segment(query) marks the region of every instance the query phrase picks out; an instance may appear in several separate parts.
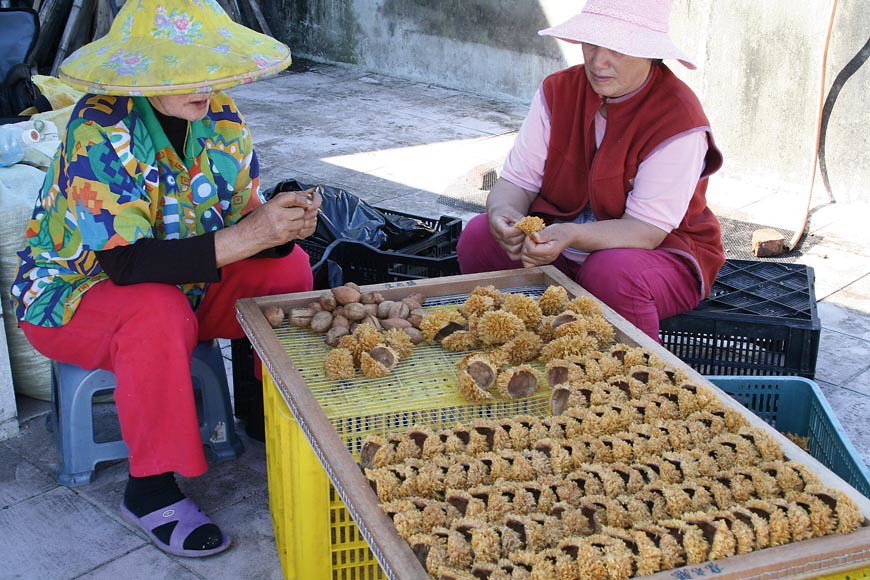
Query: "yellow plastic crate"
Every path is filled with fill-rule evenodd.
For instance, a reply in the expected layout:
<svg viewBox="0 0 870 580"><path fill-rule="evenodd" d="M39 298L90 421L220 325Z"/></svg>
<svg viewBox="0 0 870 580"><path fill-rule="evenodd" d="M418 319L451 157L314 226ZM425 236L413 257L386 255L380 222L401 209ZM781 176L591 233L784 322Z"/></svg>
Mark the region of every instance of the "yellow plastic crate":
<svg viewBox="0 0 870 580"><path fill-rule="evenodd" d="M335 491L304 435L280 395L270 376L264 374L264 393L269 501L277 548L284 576L287 580L309 580L322 579L363 580L385 578L368 546Z"/></svg>
<svg viewBox="0 0 870 580"><path fill-rule="evenodd" d="M836 574L817 577L813 580L865 580L870 579L870 567L864 567L862 568L848 571Z"/></svg>
<svg viewBox="0 0 870 580"><path fill-rule="evenodd" d="M528 398L517 400L496 398L480 405L466 402L456 390L456 362L464 355L445 351L437 346L418 345L412 357L400 363L386 378L368 379L360 375L350 381L329 380L324 376L323 361L330 348L308 331L285 325L273 331L303 376L306 385L316 397L348 451L357 459L362 444L368 436L402 431L416 425L437 429L482 419L528 414L541 417L549 415L549 390L543 390ZM264 366L263 381L266 425L267 465L270 505L277 546L285 578L305 580L330 579L366 580L385 577L284 400L277 386ZM463 298L444 298L448 303Z"/></svg>

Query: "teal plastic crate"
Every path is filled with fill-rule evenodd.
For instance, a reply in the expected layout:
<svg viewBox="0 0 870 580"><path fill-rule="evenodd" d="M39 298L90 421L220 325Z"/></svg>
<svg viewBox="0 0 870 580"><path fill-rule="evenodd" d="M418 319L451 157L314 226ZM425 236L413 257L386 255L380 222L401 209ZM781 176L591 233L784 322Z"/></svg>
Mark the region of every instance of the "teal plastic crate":
<svg viewBox="0 0 870 580"><path fill-rule="evenodd" d="M813 381L801 377L781 376L706 376L709 380L759 417L783 434L792 434L809 439L808 448L811 455L865 496L870 498L870 473L851 443L817 384Z"/></svg>

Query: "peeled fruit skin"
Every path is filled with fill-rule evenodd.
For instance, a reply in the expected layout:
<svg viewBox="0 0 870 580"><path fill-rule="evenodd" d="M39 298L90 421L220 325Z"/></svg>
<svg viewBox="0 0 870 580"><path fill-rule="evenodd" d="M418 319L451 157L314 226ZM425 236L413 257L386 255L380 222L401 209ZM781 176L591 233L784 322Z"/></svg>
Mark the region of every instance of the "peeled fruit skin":
<svg viewBox="0 0 870 580"><path fill-rule="evenodd" d="M332 288L332 292L338 304L343 305L359 302L361 295L358 290L347 286Z"/></svg>
<svg viewBox="0 0 870 580"><path fill-rule="evenodd" d="M460 393L468 400L475 403L484 401L492 398L492 395L485 390L481 388L467 370L463 370L458 373L458 383L457 387Z"/></svg>
<svg viewBox="0 0 870 580"><path fill-rule="evenodd" d="M411 338L412 343L416 345L423 341L422 333L419 329L412 327L409 327L401 329Z"/></svg>
<svg viewBox="0 0 870 580"><path fill-rule="evenodd" d="M384 326L382 325L382 321L373 315L368 315L359 323L365 323L370 324L376 328L379 331L383 330Z"/></svg>
<svg viewBox="0 0 870 580"><path fill-rule="evenodd" d="M312 331L319 333L324 333L328 331L332 325L333 321L333 314L328 311L320 311L315 313L311 320L310 326Z"/></svg>
<svg viewBox="0 0 870 580"><path fill-rule="evenodd" d="M352 353L347 349L339 348L335 348L328 353L324 364L324 368L327 378L334 379L348 379L353 377L355 372Z"/></svg>
<svg viewBox="0 0 870 580"><path fill-rule="evenodd" d="M475 360L470 362L466 370L480 388L488 390L494 385L497 373L497 370L489 362L482 360Z"/></svg>
<svg viewBox="0 0 870 580"><path fill-rule="evenodd" d="M562 385L559 386L559 387L553 390L551 397L551 411L553 415L561 415L568 407L569 398L571 393L571 390Z"/></svg>
<svg viewBox="0 0 870 580"><path fill-rule="evenodd" d="M552 327L556 328L562 325L577 321L579 317L578 315L571 311L566 312L562 313L554 318L551 323Z"/></svg>
<svg viewBox="0 0 870 580"><path fill-rule="evenodd" d="M378 304L376 314L378 318L389 318L389 314L390 310L395 303L394 301L389 300L385 300Z"/></svg>
<svg viewBox="0 0 870 580"><path fill-rule="evenodd" d="M315 312L314 310L307 308L295 308L290 310L289 323L293 326L302 328L309 327Z"/></svg>
<svg viewBox="0 0 870 580"><path fill-rule="evenodd" d="M407 319L415 328L419 328L420 324L425 316L425 311L421 308L419 309L415 309L409 312Z"/></svg>
<svg viewBox="0 0 870 580"><path fill-rule="evenodd" d="M268 306L263 309L263 313L272 328L276 328L280 327L284 320L285 314L284 310L280 306L274 305L272 306Z"/></svg>
<svg viewBox="0 0 870 580"><path fill-rule="evenodd" d="M384 301L383 295L379 292L368 292L361 294L359 301L364 304L379 304Z"/></svg>
<svg viewBox="0 0 870 580"><path fill-rule="evenodd" d="M389 310L387 318L395 318L406 319L409 314L411 309L403 302L397 302L392 305Z"/></svg>
<svg viewBox="0 0 870 580"><path fill-rule="evenodd" d="M319 301L323 309L328 311L332 311L336 308L337 304L336 298L332 291L327 290L322 293L319 299Z"/></svg>
<svg viewBox="0 0 870 580"><path fill-rule="evenodd" d="M341 337L349 334L349 330L347 326L335 326L328 330L326 334L325 340L326 344L333 347L337 346Z"/></svg>
<svg viewBox="0 0 870 580"><path fill-rule="evenodd" d="M465 329L465 327L455 322L449 322L437 332L434 338L435 342L439 342L454 332Z"/></svg>
<svg viewBox="0 0 870 580"><path fill-rule="evenodd" d="M351 321L358 321L362 320L368 316L368 312L365 306L357 302L354 302L344 305L344 316Z"/></svg>
<svg viewBox="0 0 870 580"><path fill-rule="evenodd" d="M376 345L369 353L370 356L382 364L388 369L392 369L398 361L398 357L394 350L384 345Z"/></svg>
<svg viewBox="0 0 870 580"><path fill-rule="evenodd" d="M533 368L527 365L521 365L501 374L498 379L498 388L501 394L507 398L517 399L529 396L537 390L538 386L538 377Z"/></svg>
<svg viewBox="0 0 870 580"><path fill-rule="evenodd" d="M390 369L369 353L363 352L360 356L360 369L366 378L378 378L386 376L389 373Z"/></svg>
<svg viewBox="0 0 870 580"><path fill-rule="evenodd" d="M411 322L403 318L388 318L381 321L381 325L386 329L399 328L407 328L412 326Z"/></svg>
<svg viewBox="0 0 870 580"><path fill-rule="evenodd" d="M407 296L406 299L414 302L421 306L425 304L426 298L424 294L419 292L415 292Z"/></svg>

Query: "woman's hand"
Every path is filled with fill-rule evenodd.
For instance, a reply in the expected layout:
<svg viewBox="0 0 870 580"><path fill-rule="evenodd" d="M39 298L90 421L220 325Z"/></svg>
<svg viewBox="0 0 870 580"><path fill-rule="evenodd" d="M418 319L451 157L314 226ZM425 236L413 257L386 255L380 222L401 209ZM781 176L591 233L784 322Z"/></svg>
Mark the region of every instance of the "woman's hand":
<svg viewBox="0 0 870 580"><path fill-rule="evenodd" d="M524 267L531 267L550 264L556 260L569 245L571 239L569 229L573 225L560 223L551 225L542 230L526 237L522 245L521 260Z"/></svg>
<svg viewBox="0 0 870 580"><path fill-rule="evenodd" d="M508 255L513 260L520 260L525 235L522 231L515 227L515 224L525 216L511 207L506 207L490 211L488 218L491 233L498 244Z"/></svg>
<svg viewBox="0 0 870 580"><path fill-rule="evenodd" d="M521 261L525 267L530 267L549 264L556 260L565 249L570 247L580 251L593 252L613 248L636 248L653 250L658 247L667 235L666 231L625 214L620 219L604 220L581 224L567 223L552 224L541 231L526 239L523 244Z"/></svg>
<svg viewBox="0 0 870 580"><path fill-rule="evenodd" d="M253 229L260 238L260 243L265 245L264 249L279 246L293 240L305 238L312 234L316 227L317 211L322 201L321 197L312 189L302 191L290 191L278 193L267 202L256 209L237 225L244 224Z"/></svg>
<svg viewBox="0 0 870 580"><path fill-rule="evenodd" d="M310 198L312 203L304 207L303 223L300 231L300 235L294 239L303 239L308 237L316 231L318 211L322 203L322 196L317 192L316 188L312 188L303 192L299 192Z"/></svg>
<svg viewBox="0 0 870 580"><path fill-rule="evenodd" d="M306 238L315 232L317 221L317 213L322 201L321 196L313 189L302 191L294 191L280 192L232 226L219 231L215 234L215 253L218 267L252 256L264 250L283 245L293 240Z"/></svg>
<svg viewBox="0 0 870 580"><path fill-rule="evenodd" d="M499 245L508 255L513 260L519 260L525 235L522 231L516 228L515 224L524 217L526 212L537 194L523 189L503 178L499 178L494 185L487 198L487 214L491 233Z"/></svg>

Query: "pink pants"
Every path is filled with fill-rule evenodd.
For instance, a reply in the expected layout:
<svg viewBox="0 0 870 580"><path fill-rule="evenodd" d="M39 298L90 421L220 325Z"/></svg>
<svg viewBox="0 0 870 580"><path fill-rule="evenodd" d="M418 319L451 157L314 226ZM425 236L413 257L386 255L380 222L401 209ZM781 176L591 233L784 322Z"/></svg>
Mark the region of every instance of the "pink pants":
<svg viewBox="0 0 870 580"><path fill-rule="evenodd" d="M649 250L625 248L598 251L591 254L582 265L568 260L561 256L552 264L652 338L659 341L659 320L693 309L700 302L699 282L689 264L681 258L663 249ZM457 248L461 272L465 274L520 268L521 262L511 260L494 239L490 231L487 216L483 214L473 218L462 231Z"/></svg>
<svg viewBox="0 0 870 580"><path fill-rule="evenodd" d="M281 259L248 259L223 267L221 282L211 283L201 306L194 312L184 294L174 284L150 283L119 286L107 280L87 290L71 322L61 327L47 328L23 322L20 327L31 344L48 358L90 369L98 368L112 371L116 377L115 399L123 438L129 449L130 474L138 477L174 471L189 478L204 473L207 468L202 446L190 374L192 351L198 342L218 338L241 338L244 334L235 316L234 305L239 298L312 290L313 282L307 254L297 245L291 254Z"/></svg>

